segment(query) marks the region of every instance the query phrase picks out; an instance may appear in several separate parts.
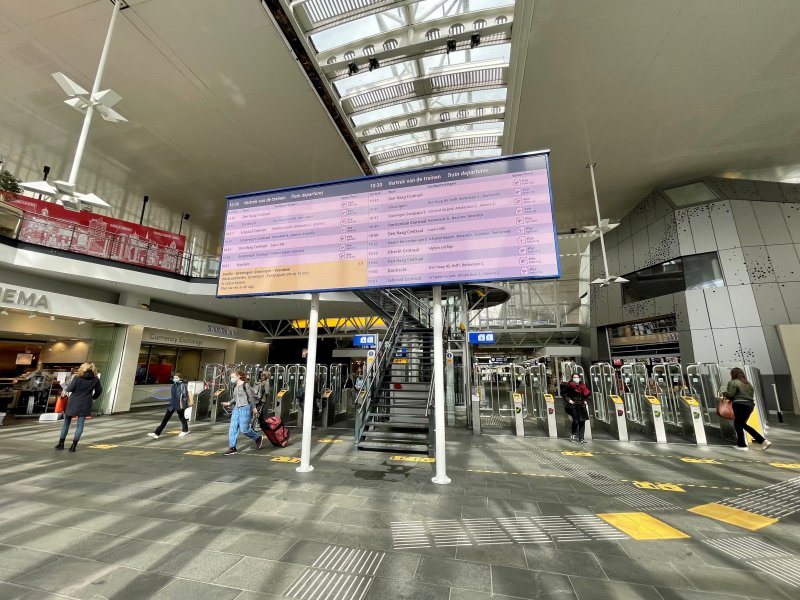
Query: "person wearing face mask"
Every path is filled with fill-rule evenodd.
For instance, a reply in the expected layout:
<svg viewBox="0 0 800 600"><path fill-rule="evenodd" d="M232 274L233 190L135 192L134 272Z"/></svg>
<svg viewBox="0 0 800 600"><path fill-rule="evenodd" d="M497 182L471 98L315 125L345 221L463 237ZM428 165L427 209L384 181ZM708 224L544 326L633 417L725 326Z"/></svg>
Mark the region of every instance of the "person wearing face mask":
<svg viewBox="0 0 800 600"><path fill-rule="evenodd" d="M247 381L247 375L243 370L231 374L232 391L230 395L231 401L224 404L233 406L229 431L229 449L223 454L227 456L237 454L237 442L238 434L242 433L253 441L257 450L262 448L263 437L253 430L251 424L253 416L258 414L256 403L256 395L254 390Z"/></svg>
<svg viewBox="0 0 800 600"><path fill-rule="evenodd" d="M171 394L167 409L161 423L154 432L148 433L148 437L158 439L174 413L177 413L181 423L182 430L177 437L183 437L189 434L188 424L184 412L188 405L188 389L187 384L180 373L176 372L172 377Z"/></svg>
<svg viewBox="0 0 800 600"><path fill-rule="evenodd" d="M591 394L590 390L582 380L579 374L575 373L566 387L565 392L565 406L572 419L571 434L570 441L580 443L586 443L584 438L585 424L589 418L588 409L588 399Z"/></svg>

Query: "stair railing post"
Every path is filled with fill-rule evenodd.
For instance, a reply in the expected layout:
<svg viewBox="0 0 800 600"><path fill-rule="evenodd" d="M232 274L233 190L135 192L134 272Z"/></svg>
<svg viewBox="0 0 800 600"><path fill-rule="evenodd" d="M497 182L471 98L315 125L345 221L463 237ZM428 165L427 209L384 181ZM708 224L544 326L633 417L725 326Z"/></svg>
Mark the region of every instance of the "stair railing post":
<svg viewBox="0 0 800 600"><path fill-rule="evenodd" d="M442 296L441 286L433 286L433 293L434 380L435 427L436 467L436 475L432 478L432 482L438 484L449 484L451 481L446 472L445 402L444 377L443 317L441 304Z"/></svg>
<svg viewBox="0 0 800 600"><path fill-rule="evenodd" d="M316 382L315 378L319 312L319 293L312 294L309 318L309 334L306 371L307 377L311 377L311 382L306 381L305 389L304 404L302 429L301 460L300 466L296 468L297 472L312 472L314 468L310 463L311 441L311 435L313 423L313 411Z"/></svg>

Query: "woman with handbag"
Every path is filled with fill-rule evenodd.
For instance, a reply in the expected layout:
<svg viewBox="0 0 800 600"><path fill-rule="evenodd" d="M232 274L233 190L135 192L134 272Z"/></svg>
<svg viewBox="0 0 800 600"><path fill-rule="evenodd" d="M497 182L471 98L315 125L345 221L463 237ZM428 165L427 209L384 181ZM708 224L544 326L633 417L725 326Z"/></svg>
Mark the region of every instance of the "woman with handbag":
<svg viewBox="0 0 800 600"><path fill-rule="evenodd" d="M747 379L744 371L740 368L735 368L731 370L731 381L727 384L727 388L722 393L723 397L730 401L733 412L734 427L736 432L737 440L736 450L748 451L745 435L745 431L751 435L755 442L765 451L771 445L770 441L765 439L760 433L746 423L755 408L754 393L754 388Z"/></svg>
<svg viewBox="0 0 800 600"><path fill-rule="evenodd" d="M86 418L90 416L93 401L100 397L103 389L98 376L96 366L92 363L83 363L79 368L76 375L70 381L64 390L69 396L66 406L64 420L60 435L59 441L54 449L63 450L73 416L77 418L77 423L72 444L69 449L70 452L75 452L79 441L82 435Z"/></svg>
<svg viewBox="0 0 800 600"><path fill-rule="evenodd" d="M189 398L187 382L182 377L181 373L176 372L173 376L172 381L170 400L166 411L161 423L154 432L148 433L147 436L158 440L160 436L173 414L177 412L183 430L178 434L178 437L183 437L189 434L188 423L185 414L185 410L189 405Z"/></svg>

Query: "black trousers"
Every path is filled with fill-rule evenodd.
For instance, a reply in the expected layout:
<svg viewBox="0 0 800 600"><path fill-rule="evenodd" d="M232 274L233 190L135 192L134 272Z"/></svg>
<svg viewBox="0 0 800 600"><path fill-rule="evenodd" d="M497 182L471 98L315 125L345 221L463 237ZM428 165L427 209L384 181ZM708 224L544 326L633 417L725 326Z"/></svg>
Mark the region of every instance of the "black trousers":
<svg viewBox="0 0 800 600"><path fill-rule="evenodd" d="M182 426L182 431L187 432L188 430L188 423L185 417L184 413L184 409L175 410L173 409L168 409L165 414L160 425L159 425L155 431L156 435L160 435L166 426L173 414L177 412L179 418Z"/></svg>
<svg viewBox="0 0 800 600"><path fill-rule="evenodd" d="M755 442L760 444L764 442L764 437L753 428L746 423L754 409L754 403L733 402L732 406L734 414L734 426L737 437L737 445L740 447L747 447L744 431L748 432L753 438Z"/></svg>
<svg viewBox="0 0 800 600"><path fill-rule="evenodd" d="M571 430L572 435L577 435L580 441L584 439L585 427L585 421L581 420L580 409L579 405L577 404L567 404L568 412L572 419Z"/></svg>

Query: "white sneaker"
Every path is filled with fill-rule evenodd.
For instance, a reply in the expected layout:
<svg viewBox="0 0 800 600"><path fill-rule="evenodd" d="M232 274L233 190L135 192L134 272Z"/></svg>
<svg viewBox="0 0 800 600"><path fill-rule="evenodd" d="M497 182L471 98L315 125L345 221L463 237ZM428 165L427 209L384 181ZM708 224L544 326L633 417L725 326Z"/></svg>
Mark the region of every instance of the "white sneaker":
<svg viewBox="0 0 800 600"><path fill-rule="evenodd" d="M179 433L177 437L184 437L189 434L189 431L183 431Z"/></svg>
<svg viewBox="0 0 800 600"><path fill-rule="evenodd" d="M570 438L570 442L576 443L578 440L576 435L571 435Z"/></svg>
<svg viewBox="0 0 800 600"><path fill-rule="evenodd" d="M148 436L149 437L153 439L159 439L160 436L152 432L147 434Z"/></svg>
<svg viewBox="0 0 800 600"><path fill-rule="evenodd" d="M772 445L772 441L771 443L770 441L765 439L765 440L761 445L761 449L765 451Z"/></svg>
<svg viewBox="0 0 800 600"><path fill-rule="evenodd" d="M749 448L747 447L743 447L735 446L734 449L738 451L749 451Z"/></svg>

